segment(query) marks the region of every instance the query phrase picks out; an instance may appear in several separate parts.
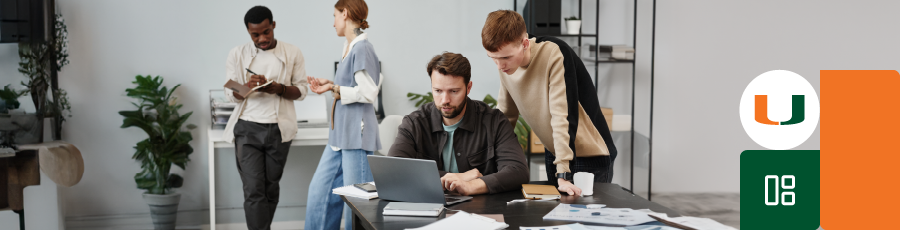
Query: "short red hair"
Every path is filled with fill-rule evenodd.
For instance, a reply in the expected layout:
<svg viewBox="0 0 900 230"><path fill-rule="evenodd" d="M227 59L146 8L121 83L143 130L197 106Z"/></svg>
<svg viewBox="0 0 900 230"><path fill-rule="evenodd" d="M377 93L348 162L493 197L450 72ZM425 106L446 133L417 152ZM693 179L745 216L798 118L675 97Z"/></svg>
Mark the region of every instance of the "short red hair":
<svg viewBox="0 0 900 230"><path fill-rule="evenodd" d="M526 33L526 26L523 17L517 12L510 10L497 10L489 14L486 20L481 34L483 47L490 52L497 52L504 46L513 42L519 42Z"/></svg>

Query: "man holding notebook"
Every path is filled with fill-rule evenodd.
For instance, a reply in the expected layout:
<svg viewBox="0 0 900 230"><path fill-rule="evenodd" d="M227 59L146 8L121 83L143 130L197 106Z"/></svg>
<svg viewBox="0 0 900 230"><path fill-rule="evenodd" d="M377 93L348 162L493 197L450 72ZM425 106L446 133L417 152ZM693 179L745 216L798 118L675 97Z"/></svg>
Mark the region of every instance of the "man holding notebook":
<svg viewBox="0 0 900 230"><path fill-rule="evenodd" d="M472 100L467 97L472 87L469 61L460 54L445 53L435 56L427 65L427 73L430 75L434 102L421 105L419 109L404 117L394 144L390 149L388 156L436 160L444 189L464 195L496 193L519 189L529 181L529 174L524 154L511 125L502 112L489 106L484 102Z"/></svg>
<svg viewBox="0 0 900 230"><path fill-rule="evenodd" d="M230 52L226 63L226 78L250 88L266 85L248 94L225 87L225 94L232 101L238 103L224 130L224 139L235 144L235 152L238 170L243 184L245 217L249 229L270 229L273 215L279 199L279 184L283 171L291 142L298 130L293 100L303 100L307 94L307 83L303 55L297 47L274 38L275 23L271 11L263 6L255 6L248 11L244 18L244 24L251 38L252 42L233 48Z"/></svg>

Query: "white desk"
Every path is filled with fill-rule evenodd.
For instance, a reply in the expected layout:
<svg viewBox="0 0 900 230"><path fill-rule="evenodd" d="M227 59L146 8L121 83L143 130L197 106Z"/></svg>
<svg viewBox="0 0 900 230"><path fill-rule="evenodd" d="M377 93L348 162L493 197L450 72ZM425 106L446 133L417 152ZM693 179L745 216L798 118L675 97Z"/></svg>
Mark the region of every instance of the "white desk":
<svg viewBox="0 0 900 230"><path fill-rule="evenodd" d="M234 148L234 144L226 142L222 137L224 130L220 129L210 129L208 132L208 153L209 185L210 225L210 230L216 230L216 223L215 180L215 148ZM323 146L328 144L328 128L300 128L291 143L292 146Z"/></svg>

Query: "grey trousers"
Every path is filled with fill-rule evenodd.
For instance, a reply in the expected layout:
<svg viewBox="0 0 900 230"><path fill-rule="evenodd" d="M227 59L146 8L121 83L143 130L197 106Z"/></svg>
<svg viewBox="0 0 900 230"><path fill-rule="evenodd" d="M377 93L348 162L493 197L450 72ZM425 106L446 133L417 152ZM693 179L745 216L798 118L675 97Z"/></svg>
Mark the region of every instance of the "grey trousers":
<svg viewBox="0 0 900 230"><path fill-rule="evenodd" d="M291 142L281 142L281 134L277 124L262 124L239 119L234 128L235 144L235 152L238 171L243 184L244 200L244 208L248 229L255 230L269 230L279 198L279 183L282 176Z"/></svg>

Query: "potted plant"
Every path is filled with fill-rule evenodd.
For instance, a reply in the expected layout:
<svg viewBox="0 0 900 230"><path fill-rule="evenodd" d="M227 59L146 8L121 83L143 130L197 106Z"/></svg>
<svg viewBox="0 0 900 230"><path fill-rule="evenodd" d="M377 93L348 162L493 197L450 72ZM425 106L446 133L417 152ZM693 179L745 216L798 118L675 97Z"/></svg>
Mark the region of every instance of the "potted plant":
<svg viewBox="0 0 900 230"><path fill-rule="evenodd" d="M189 143L192 139L192 135L189 131L196 128L193 124L184 125L192 113L180 114L178 110L182 107L171 94L181 85L177 85L170 90L162 84L163 79L159 77L144 76L138 75L133 82L137 87L126 89L127 96L136 99L136 103L132 103L137 109L118 111L124 118L121 128L138 127L149 136L136 144L133 158L141 163L142 171L136 174L134 178L138 188L146 191L143 195L144 200L150 207L155 229L174 229L177 209L180 198L180 193L174 193L173 189L181 187L183 183L183 178L177 174L169 173L173 165L184 169L193 150Z"/></svg>
<svg viewBox="0 0 900 230"><path fill-rule="evenodd" d="M36 114L29 114L42 122L35 128L40 129L34 133L39 135L43 130L42 123L43 118L55 117L52 124L54 138L58 139L62 124L67 116L71 117L71 108L68 102L67 94L61 89L51 89L52 76L64 66L69 64L67 46L67 27L61 14L55 14L53 27L54 39L46 42L19 43L18 51L20 59L18 71L28 77L28 81L20 83L27 88L30 94L36 110Z"/></svg>
<svg viewBox="0 0 900 230"><path fill-rule="evenodd" d="M41 132L41 122L35 114L26 114L22 111L17 110L20 105L18 99L23 95L27 94L28 90L17 90L10 87L12 85L7 85L0 92L0 146L12 146L22 144L32 144L40 142Z"/></svg>
<svg viewBox="0 0 900 230"><path fill-rule="evenodd" d="M6 85L0 92L0 114L10 113L10 110L18 109L20 105L18 98L26 94L27 90L20 91L10 88L11 85Z"/></svg>
<svg viewBox="0 0 900 230"><path fill-rule="evenodd" d="M565 18L567 27L567 33L570 34L580 34L581 24L581 19L575 16L570 16L572 17Z"/></svg>
<svg viewBox="0 0 900 230"><path fill-rule="evenodd" d="M523 150L527 151L528 143L528 139L531 132L531 128L524 119L520 116L514 129L518 141ZM433 102L433 95L430 91L426 94L418 94L409 92L411 93L406 94L410 101L416 101L416 107L420 106L427 103ZM491 108L495 108L498 102L488 93L482 101L489 105Z"/></svg>

